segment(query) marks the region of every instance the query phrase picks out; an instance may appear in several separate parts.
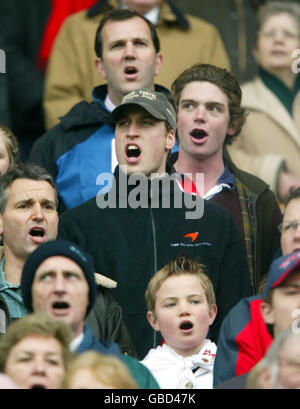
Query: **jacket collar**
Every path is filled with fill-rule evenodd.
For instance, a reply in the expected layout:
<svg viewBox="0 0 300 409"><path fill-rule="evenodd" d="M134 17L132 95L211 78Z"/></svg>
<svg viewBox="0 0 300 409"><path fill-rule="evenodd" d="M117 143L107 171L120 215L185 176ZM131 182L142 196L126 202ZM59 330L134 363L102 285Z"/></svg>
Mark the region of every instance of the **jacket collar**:
<svg viewBox="0 0 300 409"><path fill-rule="evenodd" d="M106 85L102 85L95 88L94 91L97 90L96 94L92 94L94 99L94 101L90 103L82 101L73 106L69 112L65 115L59 118L61 122L62 127L66 130L70 130L71 128L75 128L79 126L94 125L100 126L108 121L109 112L104 109L104 106L100 106L100 105L96 99L96 95L101 99L102 95L106 95L107 89Z"/></svg>
<svg viewBox="0 0 300 409"><path fill-rule="evenodd" d="M228 166L230 170L234 175L237 178L248 188L254 193L258 195L259 195L265 191L268 187L268 186L263 180L236 167L231 158L225 146L223 150L223 155L224 161Z"/></svg>
<svg viewBox="0 0 300 409"><path fill-rule="evenodd" d="M190 28L190 24L183 14L171 1L167 0L163 0L161 6L159 21L159 24L165 21L171 23L176 24L187 30ZM115 9L119 7L118 0L100 0L93 6L87 11L87 17L92 18L100 14L110 10Z"/></svg>
<svg viewBox="0 0 300 409"><path fill-rule="evenodd" d="M260 194L268 188L268 185L261 179L255 176L243 171L235 166L225 146L223 149L223 158L224 162L228 167L230 172L252 191L258 195ZM172 167L175 163L178 157L178 152L172 153L168 160Z"/></svg>
<svg viewBox="0 0 300 409"><path fill-rule="evenodd" d="M170 189L164 190L165 186L163 180L174 174L174 178L176 178L176 170L171 164L167 162L166 167L166 175L152 179L148 179L145 175L141 174L133 175L129 176L123 172L123 170L117 165L114 172L114 177L111 189L111 192L106 193L106 195L113 194L113 197L120 198L127 204L127 200L134 196L137 201L147 201L147 208L151 201L163 197L166 193L168 198L172 198L176 194L182 195L182 192L178 183L170 181ZM135 191L135 195L130 195L131 191Z"/></svg>
<svg viewBox="0 0 300 409"><path fill-rule="evenodd" d="M82 353L88 350L97 350L95 351L105 354L103 355L108 355L108 354L116 356L121 357L121 353L117 345L114 343L110 341L104 341L96 339L96 338L90 329L87 324L84 324L84 335L83 339L79 345L76 349L76 354Z"/></svg>
<svg viewBox="0 0 300 409"><path fill-rule="evenodd" d="M105 98L107 94L107 85L106 84L95 87L92 92L93 102L89 103L85 101L82 101L77 104L65 115L59 118L64 129L69 130L73 128L89 125L96 125L100 127L103 124L109 123L109 119L110 113L106 109L104 103ZM170 92L166 87L156 84L155 85L155 91L163 93L168 96Z"/></svg>

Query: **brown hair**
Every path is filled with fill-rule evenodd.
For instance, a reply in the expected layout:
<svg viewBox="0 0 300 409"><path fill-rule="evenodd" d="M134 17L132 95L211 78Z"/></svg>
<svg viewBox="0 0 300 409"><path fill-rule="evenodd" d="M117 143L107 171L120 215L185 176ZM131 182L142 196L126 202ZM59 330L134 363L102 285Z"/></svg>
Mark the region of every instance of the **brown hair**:
<svg viewBox="0 0 300 409"><path fill-rule="evenodd" d="M102 59L103 46L102 39L102 31L106 23L110 21L125 21L133 18L138 17L145 21L149 28L152 40L156 53L159 53L160 49L160 42L155 28L153 24L146 18L135 11L130 9L115 9L106 13L102 19L97 29L96 34L94 46L95 52L98 57Z"/></svg>
<svg viewBox="0 0 300 409"><path fill-rule="evenodd" d="M37 181L45 181L49 183L54 190L56 206L58 205L58 194L56 185L51 175L43 168L35 164L26 162L27 163L21 163L11 169L4 174L0 176L0 214L3 214L5 212L6 206L8 199L8 194L7 189L12 185L15 180L20 179L27 179Z"/></svg>
<svg viewBox="0 0 300 409"><path fill-rule="evenodd" d="M220 88L227 96L230 119L230 125L236 128L235 132L231 135L227 134L225 140L225 144L231 144L234 139L240 133L241 129L245 122L247 116L245 109L241 106L242 92L238 81L233 74L225 69L209 64L196 64L182 72L173 83L171 88L172 90L172 100L178 111L178 107L182 92L186 85L193 81L209 82Z"/></svg>
<svg viewBox="0 0 300 409"><path fill-rule="evenodd" d="M7 333L0 338L0 372L5 372L5 367L7 359L12 348L26 336L35 335L55 338L61 344L62 348L64 365L66 369L73 355L69 349L69 345L72 339L72 334L70 328L64 322L50 319L45 315L40 313L36 313L34 314L30 314L22 318L12 322L8 327Z"/></svg>
<svg viewBox="0 0 300 409"><path fill-rule="evenodd" d="M215 304L216 302L213 286L211 281L208 276L204 272L204 265L199 264L196 260L193 260L181 255L174 260L171 260L168 264L161 269L153 276L149 282L145 295L148 310L155 314L155 310L156 296L158 291L162 285L164 281L170 277L175 276L186 274L194 275L198 277L205 292L206 297L209 307Z"/></svg>

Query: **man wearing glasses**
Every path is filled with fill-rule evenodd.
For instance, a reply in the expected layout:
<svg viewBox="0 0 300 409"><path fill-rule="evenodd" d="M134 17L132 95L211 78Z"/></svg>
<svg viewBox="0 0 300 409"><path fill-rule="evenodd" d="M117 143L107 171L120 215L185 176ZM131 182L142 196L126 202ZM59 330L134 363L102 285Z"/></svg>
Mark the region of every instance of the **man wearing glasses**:
<svg viewBox="0 0 300 409"><path fill-rule="evenodd" d="M295 189L291 190L289 195L286 200L285 206L285 210L282 223L278 226L281 233L281 248L283 254L287 254L292 252L296 250L300 250L300 187Z"/></svg>

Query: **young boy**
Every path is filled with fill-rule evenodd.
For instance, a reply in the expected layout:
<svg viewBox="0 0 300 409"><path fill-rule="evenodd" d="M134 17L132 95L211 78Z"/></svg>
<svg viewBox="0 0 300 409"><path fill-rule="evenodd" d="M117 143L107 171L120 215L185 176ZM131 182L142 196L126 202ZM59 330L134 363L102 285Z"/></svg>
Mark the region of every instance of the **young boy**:
<svg viewBox="0 0 300 409"><path fill-rule="evenodd" d="M216 317L217 309L213 287L211 281L203 271L203 266L197 262L184 256L179 256L156 273L149 282L145 295L148 309L147 316L149 323L156 331L160 331L165 341L163 345L149 351L142 363L148 367L156 379L162 389L184 388L193 389L212 388L214 359L216 352L216 345L206 338L209 327Z"/></svg>

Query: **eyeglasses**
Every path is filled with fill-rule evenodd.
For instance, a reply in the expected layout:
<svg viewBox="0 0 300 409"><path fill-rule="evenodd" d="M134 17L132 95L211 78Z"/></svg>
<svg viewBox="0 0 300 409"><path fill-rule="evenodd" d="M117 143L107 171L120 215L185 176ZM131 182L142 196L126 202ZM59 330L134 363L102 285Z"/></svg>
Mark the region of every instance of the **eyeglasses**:
<svg viewBox="0 0 300 409"><path fill-rule="evenodd" d="M286 39L291 38L295 38L299 37L299 33L297 33L290 31L286 29L280 30L273 30L275 29L271 30L263 31L259 32L259 36L268 38L272 38L276 36L276 35L280 33L282 37L283 37Z"/></svg>
<svg viewBox="0 0 300 409"><path fill-rule="evenodd" d="M281 233L294 232L295 232L300 224L300 221L297 221L296 220L292 221L282 222L283 223L279 224L278 229Z"/></svg>

